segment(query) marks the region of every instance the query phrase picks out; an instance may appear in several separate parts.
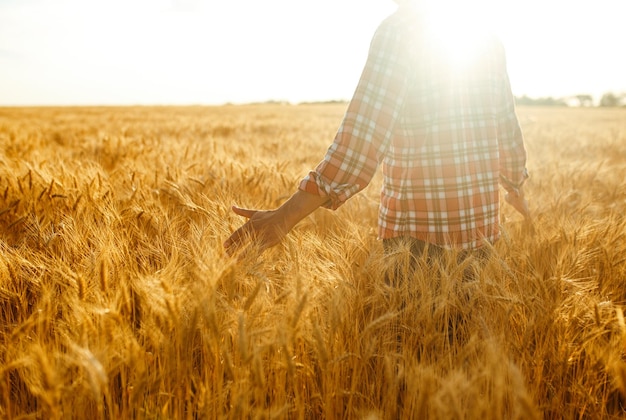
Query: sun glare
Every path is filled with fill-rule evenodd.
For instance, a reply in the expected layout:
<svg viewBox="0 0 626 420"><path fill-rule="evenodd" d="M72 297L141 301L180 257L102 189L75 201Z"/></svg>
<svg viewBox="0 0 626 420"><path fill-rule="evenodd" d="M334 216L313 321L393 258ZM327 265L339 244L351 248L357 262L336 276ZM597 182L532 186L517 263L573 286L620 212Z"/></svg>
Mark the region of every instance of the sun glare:
<svg viewBox="0 0 626 420"><path fill-rule="evenodd" d="M442 0L427 2L424 13L426 29L433 46L443 58L450 62L452 69L462 70L469 62L470 58L474 56L475 49L480 45L480 40L490 33L497 33L496 23L497 5L493 0L483 0L469 4L462 0Z"/></svg>

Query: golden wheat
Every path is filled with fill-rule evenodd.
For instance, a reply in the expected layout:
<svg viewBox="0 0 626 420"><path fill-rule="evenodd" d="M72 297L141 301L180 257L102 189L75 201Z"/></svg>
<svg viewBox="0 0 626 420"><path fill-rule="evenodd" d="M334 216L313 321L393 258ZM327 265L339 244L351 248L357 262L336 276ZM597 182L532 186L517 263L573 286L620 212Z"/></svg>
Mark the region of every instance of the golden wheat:
<svg viewBox="0 0 626 420"><path fill-rule="evenodd" d="M474 283L460 282L466 267L447 260L430 269L425 263L412 279L390 288L383 279L390 267L374 234L380 176L365 191L335 212L320 210L298 225L285 242L257 259L231 260L224 255L221 243L242 221L229 210L232 204L266 208L277 206L295 190L298 181L322 158L346 107L340 104L288 106L33 108L0 108L0 416L4 418L584 418L616 418L626 415L626 326L623 313L626 272L626 111L614 109L519 109L532 177L527 186L534 220L527 224L507 206L502 213L504 236Z"/></svg>

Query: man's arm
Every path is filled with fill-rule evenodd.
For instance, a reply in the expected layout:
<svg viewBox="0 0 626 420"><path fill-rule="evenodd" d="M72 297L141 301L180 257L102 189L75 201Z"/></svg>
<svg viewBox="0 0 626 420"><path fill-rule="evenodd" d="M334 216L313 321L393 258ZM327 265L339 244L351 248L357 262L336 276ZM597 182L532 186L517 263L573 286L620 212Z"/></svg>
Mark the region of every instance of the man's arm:
<svg viewBox="0 0 626 420"><path fill-rule="evenodd" d="M323 160L300 182L300 189L313 194L328 196L330 200L326 206L334 210L367 186L375 174L393 138L408 92L408 86L412 69L410 43L411 35L402 24L397 22L399 15L394 15L381 23L372 39L367 59L360 78L341 125Z"/></svg>
<svg viewBox="0 0 626 420"><path fill-rule="evenodd" d="M500 183L507 192L505 199L511 205L528 220L530 216L528 204L524 196L523 185L528 177L526 166L526 153L523 136L515 108L515 101L506 69L506 62L502 50L503 64L502 95L501 111L498 128L499 134L500 158Z"/></svg>
<svg viewBox="0 0 626 420"><path fill-rule="evenodd" d="M407 38L391 21L385 21L377 30L372 40L367 60L360 79L341 126L323 161L300 183L299 190L277 210L262 211L233 207L234 212L249 219L246 223L232 234L224 244L227 254L232 255L250 240L262 251L279 243L297 223L320 206L335 209L361 190L369 183L378 167L379 161L387 148L407 92L406 86L409 72L409 61L407 57Z"/></svg>

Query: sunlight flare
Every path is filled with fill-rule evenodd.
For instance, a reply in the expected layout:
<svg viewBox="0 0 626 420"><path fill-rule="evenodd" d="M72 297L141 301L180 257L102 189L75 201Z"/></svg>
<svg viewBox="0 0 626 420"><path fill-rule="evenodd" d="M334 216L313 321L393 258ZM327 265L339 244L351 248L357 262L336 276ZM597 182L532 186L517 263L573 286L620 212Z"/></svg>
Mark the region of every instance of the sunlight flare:
<svg viewBox="0 0 626 420"><path fill-rule="evenodd" d="M425 2L423 6L423 15L426 30L434 48L436 48L445 59L450 62L452 67L460 70L468 65L485 36L496 33L497 11L496 3L492 0L483 0L469 4L460 0L445 0L437 2Z"/></svg>

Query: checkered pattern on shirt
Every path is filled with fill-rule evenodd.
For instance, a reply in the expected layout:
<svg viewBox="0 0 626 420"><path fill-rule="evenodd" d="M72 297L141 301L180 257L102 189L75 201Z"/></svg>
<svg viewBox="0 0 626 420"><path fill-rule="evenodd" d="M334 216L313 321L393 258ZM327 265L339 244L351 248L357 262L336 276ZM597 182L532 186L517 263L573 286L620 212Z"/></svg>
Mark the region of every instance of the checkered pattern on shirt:
<svg viewBox="0 0 626 420"><path fill-rule="evenodd" d="M374 35L365 67L341 126L323 161L301 181L300 189L314 194L330 196L329 208L335 209L369 183L381 163L383 168L383 185L379 215L379 238L410 236L441 246L471 249L480 247L485 239L492 243L499 238L499 178L504 178L507 189L523 180L526 155L507 74L503 49L495 38L485 37L473 44L472 56L463 62L453 61L414 16L396 13L382 23Z"/></svg>

